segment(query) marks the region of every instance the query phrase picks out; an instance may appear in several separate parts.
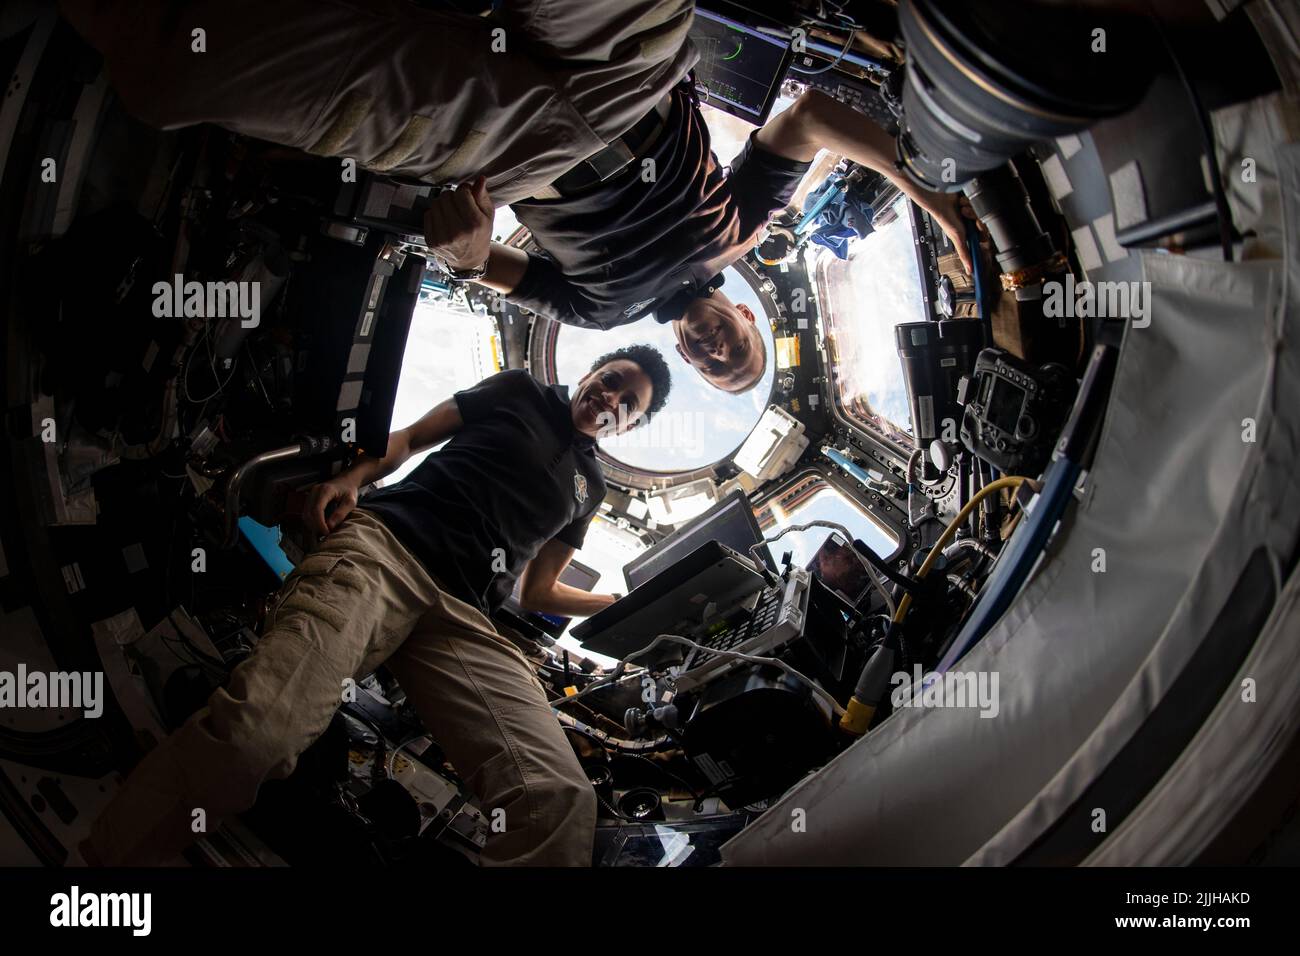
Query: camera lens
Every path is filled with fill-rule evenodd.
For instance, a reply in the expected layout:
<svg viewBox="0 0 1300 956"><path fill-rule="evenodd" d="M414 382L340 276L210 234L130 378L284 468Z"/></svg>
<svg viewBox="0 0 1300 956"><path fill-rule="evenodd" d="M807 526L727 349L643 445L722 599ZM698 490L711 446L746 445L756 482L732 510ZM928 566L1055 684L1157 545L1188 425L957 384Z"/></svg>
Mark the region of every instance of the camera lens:
<svg viewBox="0 0 1300 956"><path fill-rule="evenodd" d="M898 142L900 163L915 182L931 190L955 191L978 173L999 166L1034 142L1074 132L1134 105L1150 78L1141 56L1142 40L1150 31L1145 21L1046 4L982 0L902 0L898 17L908 52ZM1026 41L1025 37L1051 37L1053 42Z"/></svg>

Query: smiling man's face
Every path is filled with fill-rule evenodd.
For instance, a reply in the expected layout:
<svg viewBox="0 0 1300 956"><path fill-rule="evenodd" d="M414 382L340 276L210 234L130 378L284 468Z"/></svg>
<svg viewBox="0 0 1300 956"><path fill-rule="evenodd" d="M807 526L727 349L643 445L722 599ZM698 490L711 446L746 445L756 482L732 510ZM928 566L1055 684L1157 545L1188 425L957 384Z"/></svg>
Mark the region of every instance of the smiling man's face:
<svg viewBox="0 0 1300 956"><path fill-rule="evenodd" d="M694 300L680 319L672 323L677 340L677 353L691 365L714 387L726 392L740 392L753 385L763 374L766 362L766 350L753 312L746 305L733 303L723 292L715 291L711 296Z"/></svg>

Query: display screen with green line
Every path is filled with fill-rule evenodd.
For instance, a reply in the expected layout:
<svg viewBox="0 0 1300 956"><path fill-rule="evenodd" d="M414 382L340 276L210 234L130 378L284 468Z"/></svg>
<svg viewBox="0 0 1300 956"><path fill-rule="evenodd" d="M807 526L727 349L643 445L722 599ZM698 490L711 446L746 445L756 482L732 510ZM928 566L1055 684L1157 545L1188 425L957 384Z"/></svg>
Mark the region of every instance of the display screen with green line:
<svg viewBox="0 0 1300 956"><path fill-rule="evenodd" d="M701 55L695 70L697 87L701 89L701 101L760 127L766 121L793 56L787 41L698 6L690 37Z"/></svg>

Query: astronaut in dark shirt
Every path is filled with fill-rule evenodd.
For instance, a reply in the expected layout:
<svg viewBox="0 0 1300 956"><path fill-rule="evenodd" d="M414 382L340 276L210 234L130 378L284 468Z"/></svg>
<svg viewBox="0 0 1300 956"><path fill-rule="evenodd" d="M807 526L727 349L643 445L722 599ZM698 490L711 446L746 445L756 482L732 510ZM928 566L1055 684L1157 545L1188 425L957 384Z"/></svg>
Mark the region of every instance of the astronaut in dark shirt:
<svg viewBox="0 0 1300 956"><path fill-rule="evenodd" d="M479 281L516 304L566 324L606 329L648 317L673 326L679 355L715 387L730 393L745 392L763 377L767 354L752 311L721 292L721 272L754 246L771 215L787 205L820 149L825 148L881 172L937 219L970 269L957 196L922 191L894 170L894 140L867 117L817 91L810 91L752 135L726 170L711 151L709 131L686 83L671 92L672 102L662 131L640 157L619 173L580 195L515 201L511 206L545 254L540 256L491 241L494 206L482 177L438 197L425 218L426 240L437 257L455 270L485 271Z"/></svg>
<svg viewBox="0 0 1300 956"><path fill-rule="evenodd" d="M428 208L424 226L430 250L458 280L479 282L534 311L571 325L606 329L648 316L673 324L678 354L719 390L742 392L762 378L767 356L753 313L718 289L720 273L752 247L771 213L786 205L821 147L882 173L938 220L970 271L957 197L920 190L894 169L894 140L864 115L813 90L754 133L727 173L711 151L708 133L686 77L699 56L689 38L694 0L495 0L491 16L481 17L394 0L192 0L179 6L167 0L60 0L60 12L101 53L115 91L129 111L152 126L171 130L203 122L319 156L345 157L365 168L447 187ZM540 256L491 242L494 205L510 204L546 255ZM603 168L593 183L569 189L571 174L613 150L627 165ZM198 23L207 31L205 52L194 56L190 31Z"/></svg>
<svg viewBox="0 0 1300 956"><path fill-rule="evenodd" d="M543 384L521 369L506 370L439 403L418 421L392 433L383 458L360 457L341 473L312 487L302 514L307 526L324 537L272 598L256 649L198 711L143 758L95 821L79 852L92 866L153 865L170 861L198 837L191 827L193 807L203 806L209 824L252 806L263 782L291 774L300 753L328 727L340 703L340 688L385 664L486 814L500 819L477 857L483 865L587 866L592 860L598 800L530 662L515 644L509 627L489 618L519 579L521 606L547 614L589 616L614 602L615 595L587 593L559 580L607 490L594 451L597 439L639 426L662 407L670 392L670 372L656 349L633 345L597 359L573 391ZM411 455L440 446L403 480L359 500L360 489L400 468Z"/></svg>

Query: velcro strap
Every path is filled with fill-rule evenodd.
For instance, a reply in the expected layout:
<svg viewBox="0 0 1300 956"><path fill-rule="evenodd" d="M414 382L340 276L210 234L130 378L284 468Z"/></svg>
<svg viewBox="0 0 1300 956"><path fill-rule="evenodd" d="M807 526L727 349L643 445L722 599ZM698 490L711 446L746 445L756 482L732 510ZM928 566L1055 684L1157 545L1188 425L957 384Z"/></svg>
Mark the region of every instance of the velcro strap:
<svg viewBox="0 0 1300 956"><path fill-rule="evenodd" d="M373 170L385 172L397 166L408 158L428 135L433 126L433 118L413 114L393 145L373 159L368 165Z"/></svg>
<svg viewBox="0 0 1300 956"><path fill-rule="evenodd" d="M345 145L373 108L373 96L354 90L347 93L340 102L338 112L330 125L306 151L315 155L333 156L339 154Z"/></svg>

